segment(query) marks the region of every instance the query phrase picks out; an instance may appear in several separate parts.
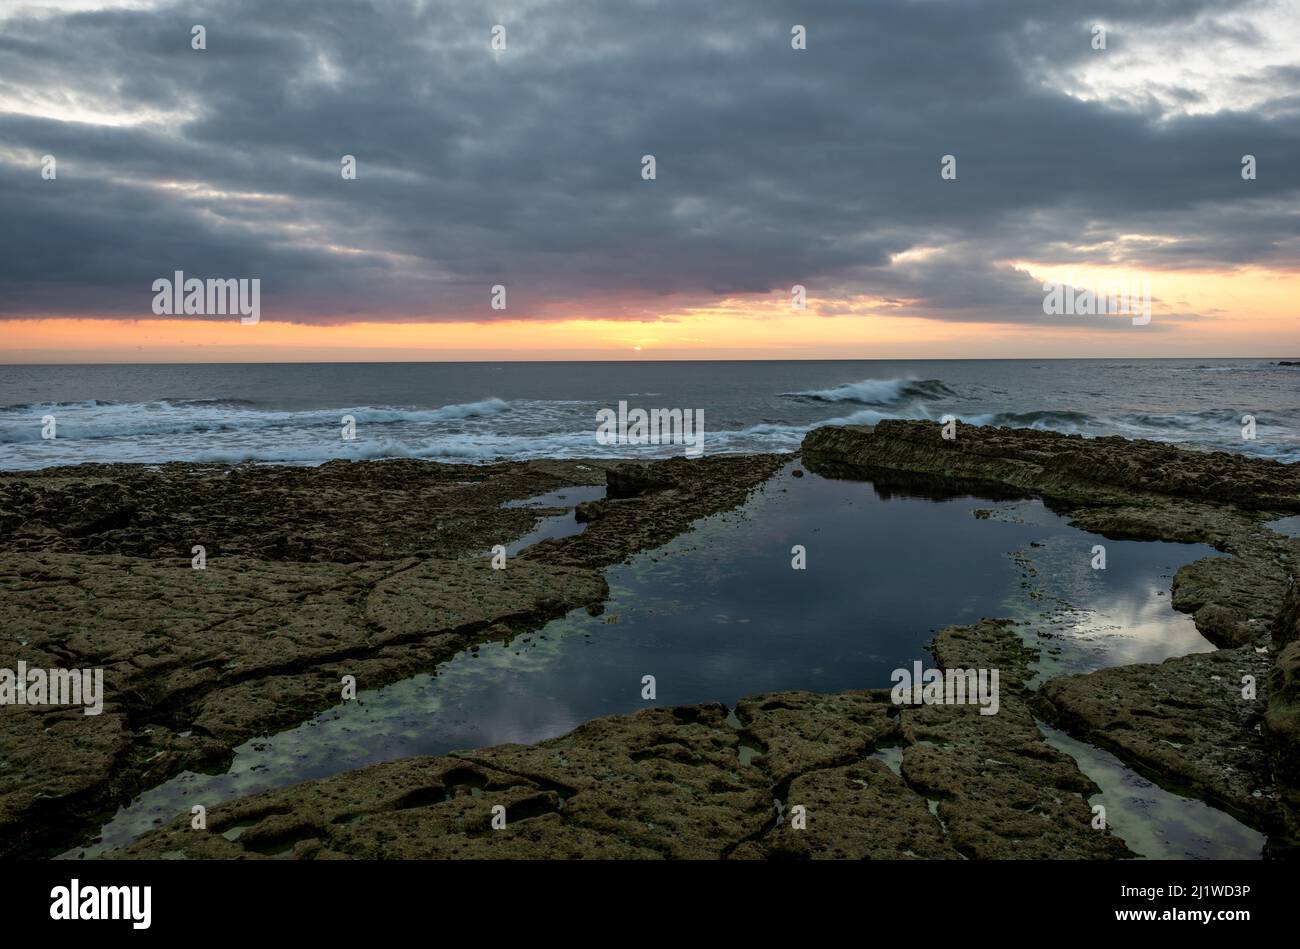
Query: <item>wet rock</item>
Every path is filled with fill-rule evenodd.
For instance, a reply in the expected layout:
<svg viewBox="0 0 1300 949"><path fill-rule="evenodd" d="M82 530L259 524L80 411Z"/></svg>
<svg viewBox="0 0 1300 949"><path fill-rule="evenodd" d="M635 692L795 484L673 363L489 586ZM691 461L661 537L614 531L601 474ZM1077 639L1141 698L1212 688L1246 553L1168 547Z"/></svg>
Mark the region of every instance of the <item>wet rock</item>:
<svg viewBox="0 0 1300 949"><path fill-rule="evenodd" d="M1040 689L1048 717L1079 738L1115 752L1122 758L1241 816L1252 824L1276 832L1286 827L1290 820L1279 808L1278 795L1268 764L1267 740L1260 727L1268 704L1268 677L1273 661L1249 646L1173 658L1159 664L1139 664L1047 680ZM1242 695L1251 676L1256 688L1254 696Z"/></svg>
<svg viewBox="0 0 1300 949"><path fill-rule="evenodd" d="M1289 576L1282 606L1279 610L1272 628L1272 638L1275 645L1281 648L1300 639L1300 582L1297 582L1294 576Z"/></svg>
<svg viewBox="0 0 1300 949"><path fill-rule="evenodd" d="M1176 610L1193 614L1198 628L1211 642L1221 647L1232 647L1253 643L1267 635L1279 606L1276 593L1285 583L1284 573L1274 558L1253 556L1203 558L1181 567L1175 575L1172 587L1172 605Z"/></svg>
<svg viewBox="0 0 1300 949"><path fill-rule="evenodd" d="M654 857L610 836L588 832L561 819L561 795L521 777L447 758L416 758L386 763L284 791L268 792L210 810L207 830L194 830L184 821L114 856L156 858L161 851L194 859L234 858L493 859L533 856L546 859ZM493 830L492 821L495 807L504 808L505 827Z"/></svg>
<svg viewBox="0 0 1300 949"><path fill-rule="evenodd" d="M958 852L972 859L1107 859L1133 856L1123 842L1107 831L1094 829L1087 798L1098 790L1069 756L1049 746L1036 724L1025 687L1038 652L1024 645L1009 620L984 620L972 625L947 627L938 634L934 649L937 662L944 669L997 669L1000 677L997 713L982 715L977 704L905 707L901 721L907 743L903 751L902 775L910 787L936 802L936 814L945 826L950 843Z"/></svg>
<svg viewBox="0 0 1300 949"><path fill-rule="evenodd" d="M898 743L901 739L896 706L892 704L887 690L828 694L801 692L761 694L744 698L737 703L736 714L743 724L742 740L761 751L762 766L778 789L800 774L860 760L878 746Z"/></svg>
<svg viewBox="0 0 1300 949"><path fill-rule="evenodd" d="M923 706L903 713L908 744L903 753L902 778L921 795L937 801L937 816L945 825L952 847L971 859L1105 859L1132 856L1123 842L1108 832L1092 828L1093 816L1086 798L1098 790L1070 757L1048 746L1024 700L1004 692L997 715L981 716L976 706Z"/></svg>
<svg viewBox="0 0 1300 949"><path fill-rule="evenodd" d="M908 859L958 859L962 856L954 847L938 817L930 809L928 803L880 761L869 759L840 767L817 770L799 776L790 784L783 822L764 839L762 855L770 859L866 859L885 860ZM804 809L805 828L795 829L790 812L798 806Z"/></svg>
<svg viewBox="0 0 1300 949"><path fill-rule="evenodd" d="M113 773L129 759L132 737L125 715L109 710L98 716L85 716L80 709L0 705L0 822L4 830L7 852L37 852L57 841L71 819L91 820L101 812L104 775Z"/></svg>
<svg viewBox="0 0 1300 949"><path fill-rule="evenodd" d="M1179 568L1173 581L1172 606L1193 615L1197 628L1223 652L1178 658L1157 666L1137 666L1051 680L1042 687L1043 712L1080 737L1108 748L1125 760L1175 786L1188 787L1275 834L1294 835L1300 790L1293 762L1298 756L1293 659L1283 648L1296 638L1300 605L1292 586L1300 545L1263 527L1267 520L1300 509L1300 466L1220 452L1200 452L1159 443L1111 438L1090 439L1032 430L959 426L957 439L946 442L933 422L884 420L875 427L851 426L817 429L806 437L801 453L808 468L841 476L871 476L884 471L895 485L914 479L923 491L937 491L936 480L963 489L1027 491L1068 516L1075 526L1110 537L1208 543L1231 556L1204 558ZM1240 700L1240 675L1254 675L1261 696L1252 703Z"/></svg>
<svg viewBox="0 0 1300 949"><path fill-rule="evenodd" d="M908 471L1016 486L1042 495L1081 501L1130 500L1136 494L1160 494L1230 505L1281 511L1300 510L1300 467L1226 452L1197 452L1162 443L1113 437L1089 438L1046 431L959 425L956 439L943 440L939 423L907 420L883 420L875 426L827 426L808 433L800 450L806 465L813 470L824 463Z"/></svg>
<svg viewBox="0 0 1300 949"><path fill-rule="evenodd" d="M209 832L193 832L184 816L108 857L145 858L176 852L188 857L391 858L434 857L752 859L884 859L984 857L1124 857L1128 851L1108 832L1094 830L1084 795L1094 789L1070 759L1047 746L1019 694L1004 696L1000 714L982 717L972 709L898 709L886 689L823 695L805 692L770 693L743 698L731 715L722 705L679 706L593 720L559 738L530 745L505 745L437 758L412 758L260 794L209 809ZM940 634L954 656L1020 661L1026 652L1006 623L991 622ZM904 742L902 777L872 754ZM491 830L491 807L506 808L506 829ZM1008 668L1010 682L1023 681L1027 668Z"/></svg>
<svg viewBox="0 0 1300 949"><path fill-rule="evenodd" d="M293 858L320 855L366 858L694 858L719 856L730 841L759 832L771 804L755 770L748 781L737 774L736 737L720 707L699 706L680 709L651 709L637 715L596 720L561 738L531 746L504 746L455 757L405 759L255 796L211 809L208 832L192 832L184 820L140 840L114 857L151 857L176 850L191 858L273 855ZM493 807L504 807L505 828L492 829ZM227 830L250 825L232 839Z"/></svg>
<svg viewBox="0 0 1300 949"><path fill-rule="evenodd" d="M1250 645L1164 663L1050 680L1037 695L1024 688L1034 653L1004 621L941 630L933 649L943 668L999 668L1002 686L998 714L980 715L977 706L894 707L887 691L751 695L730 715L720 706L687 706L597 720L553 741L390 763L213 807L208 832L190 831L186 814L119 856L392 857L1121 857L1129 852L1112 834L1091 828L1091 781L1036 728L1035 711L1152 772L1284 833L1294 801L1296 606L1283 599L1299 547L1259 526L1265 516L1297 508L1295 476L1288 466L1138 443L960 426L957 443L940 443L937 425L901 422L812 433L804 449L809 470L853 474L871 470L888 491L950 497L976 486L996 496L1038 493L1084 528L1107 535L1206 541L1232 556L1202 560L1181 570L1174 597L1218 643ZM56 666L103 665L110 701L92 742L73 741L82 726L17 716L1 743L0 836L3 853L43 853L137 791L185 768L212 767L239 740L296 722L337 701L341 675L355 674L362 690L426 670L452 654L580 607L600 609L604 567L669 540L703 515L732 508L789 459L778 456L713 456L651 463L543 462L473 467L414 462L329 464L316 469L210 466L97 466L0 476L0 516L16 526L0 538L0 628L23 631L0 645L0 666L31 656ZM481 552L530 530L537 513L501 502L604 478L609 498L581 535L540 542L492 572ZM1229 703L1226 682L1246 668L1264 685L1251 709ZM189 546L195 536L209 540L209 570L189 571ZM876 757L892 746L901 757L901 775ZM794 806L806 808L807 828L790 826ZM507 809L506 828L490 825L496 804ZM90 519L72 516L84 500Z"/></svg>
<svg viewBox="0 0 1300 949"><path fill-rule="evenodd" d="M1014 631L1017 624L1013 620L999 619L984 619L975 624L949 626L939 631L932 647L936 661L942 669L998 669L1000 686L1020 690L1032 676L1031 665L1038 659L1038 649L1028 647Z"/></svg>
<svg viewBox="0 0 1300 949"><path fill-rule="evenodd" d="M63 850L129 797L187 768L218 768L242 741L296 724L341 701L342 676L352 675L361 691L432 669L459 651L535 627L577 608L597 608L608 592L601 570L644 546L663 543L701 517L735 506L781 462L779 455L673 463L674 492L619 501L617 513L563 544L540 544L494 571L485 550L530 531L538 512L501 504L573 484L600 483L605 462L526 462L477 467L411 461L330 463L317 468L203 465L96 465L0 475L0 507L20 519L15 530L0 537L0 652L0 667L103 668L107 702L103 716L87 717L77 710L0 709L11 726L0 738L0 856ZM191 548L199 537L207 548L206 570L191 570Z"/></svg>
<svg viewBox="0 0 1300 949"><path fill-rule="evenodd" d="M739 764L737 733L726 724L726 708L716 705L647 710L634 715L603 718L586 723L564 737L530 746L507 745L464 754L466 761L524 776L544 786L563 788L565 795L564 820L588 829L670 858L720 858L730 843L757 833L767 818L772 802L765 778L758 769Z"/></svg>
<svg viewBox="0 0 1300 949"><path fill-rule="evenodd" d="M613 499L633 498L649 492L669 490L677 486L679 473L676 469L681 466L663 464L655 466L636 463L625 463L609 468L606 472L607 497Z"/></svg>
<svg viewBox="0 0 1300 949"><path fill-rule="evenodd" d="M265 559L351 563L431 553L453 558L479 551L486 535L513 537L527 532L536 515L525 509L501 509L501 503L571 485L598 484L604 479L601 462L524 462L483 466L442 464L405 459L388 461L332 462L316 467L174 463L159 465L87 465L0 474L0 508L21 515L15 529L0 534L0 551L111 553L148 558L171 556L189 559L193 544L205 544L209 556L247 555Z"/></svg>
<svg viewBox="0 0 1300 949"><path fill-rule="evenodd" d="M789 458L778 455L737 456L732 455L624 465L639 472L636 477L662 487L646 489L632 498L615 499L612 493L604 505L602 517L590 523L582 534L543 541L522 552L519 559L541 558L554 563L570 563L600 568L624 561L635 552L660 546L687 529L705 511L710 512L733 509L743 503L750 492L777 471ZM662 475L656 473L661 465L665 469Z"/></svg>
<svg viewBox="0 0 1300 949"><path fill-rule="evenodd" d="M1268 681L1268 706L1265 719L1272 769L1283 795L1285 804L1291 813L1300 815L1300 583L1291 583L1286 599L1273 628L1273 639L1278 655ZM1292 847L1300 848L1300 834L1293 827L1289 842Z"/></svg>

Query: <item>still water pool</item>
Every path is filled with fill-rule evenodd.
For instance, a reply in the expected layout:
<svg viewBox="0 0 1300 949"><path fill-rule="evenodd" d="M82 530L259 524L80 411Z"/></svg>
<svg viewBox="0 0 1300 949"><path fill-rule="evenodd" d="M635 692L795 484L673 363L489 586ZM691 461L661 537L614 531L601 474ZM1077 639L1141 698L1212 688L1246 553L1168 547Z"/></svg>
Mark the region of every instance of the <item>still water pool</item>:
<svg viewBox="0 0 1300 949"><path fill-rule="evenodd" d="M1044 647L1040 676L1212 650L1187 616L1173 612L1167 591L1178 566L1216 552L1202 545L1107 540L1071 527L1037 501L912 497L878 491L868 482L795 475L793 462L734 511L708 517L674 541L606 571L611 592L601 616L578 610L531 633L463 652L432 671L358 696L285 732L245 743L224 775L183 774L140 796L105 826L96 842L67 856L91 856L128 841L199 802L209 807L224 800L401 757L557 737L590 718L644 709L643 676L654 675L659 705L735 700L750 693L794 689L829 691L889 686L891 670L931 659L927 647L939 627L991 617L1015 617L1022 635ZM580 531L570 517L549 518L511 547ZM591 499L601 489L578 488L531 501L553 507ZM1096 544L1106 546L1107 569L1091 569ZM796 544L805 550L806 568L793 569Z"/></svg>

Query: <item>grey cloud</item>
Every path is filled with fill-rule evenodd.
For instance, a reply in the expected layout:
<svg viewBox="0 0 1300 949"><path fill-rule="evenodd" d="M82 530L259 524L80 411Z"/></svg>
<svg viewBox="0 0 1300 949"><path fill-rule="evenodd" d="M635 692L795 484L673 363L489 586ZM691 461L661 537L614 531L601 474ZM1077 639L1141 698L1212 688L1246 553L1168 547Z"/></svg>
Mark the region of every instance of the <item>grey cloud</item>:
<svg viewBox="0 0 1300 949"><path fill-rule="evenodd" d="M513 317L600 306L602 314L642 319L658 300L761 294L804 282L812 293L871 294L917 301L902 311L936 319L1034 321L1042 290L1005 260L1083 261L1077 246L1131 233L1179 235L1178 245L1132 244L1125 261L1139 268L1294 264L1300 199L1299 68L1273 68L1261 77L1276 94L1258 111L1170 119L1073 99L1042 82L1044 64L1058 70L1090 56L1089 23L1107 21L1117 44L1136 31L1176 29L1209 15L1244 44L1258 39L1229 16L1249 4L1098 2L1082 17L1073 2L885 2L848 8L836 2L605 3L583 0L509 7L454 3L235 0L8 21L0 46L0 102L17 94L112 103L117 110L188 115L179 125L111 127L0 113L0 315L148 316L150 282L179 268L194 276L261 276L265 317L304 320L489 318L488 286L506 283ZM937 244L951 251L935 266L889 266L891 254ZM1260 180L1241 182L1238 161L1248 151L1260 159ZM33 156L56 155L60 178L43 182ZM510 49L493 55L488 30L501 19ZM808 26L809 50L789 49L792 23ZM958 181L939 180L941 155L957 155ZM360 179L340 180L341 155L357 155ZM207 26L208 50L189 49L191 24ZM640 180L640 157L655 154L659 180Z"/></svg>

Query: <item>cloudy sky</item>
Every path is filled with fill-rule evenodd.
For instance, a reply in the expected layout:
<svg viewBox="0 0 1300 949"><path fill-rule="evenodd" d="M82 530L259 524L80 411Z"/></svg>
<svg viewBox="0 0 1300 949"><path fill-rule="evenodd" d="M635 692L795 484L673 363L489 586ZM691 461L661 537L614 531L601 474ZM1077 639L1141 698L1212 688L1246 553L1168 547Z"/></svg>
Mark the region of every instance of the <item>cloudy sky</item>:
<svg viewBox="0 0 1300 949"><path fill-rule="evenodd" d="M858 0L670 0L546 0L482 3L465 0L67 0L0 1L0 361L279 359L1300 355L1300 0ZM180 270L188 277L261 279L261 322L154 316L152 282ZM1153 319L1043 314L1044 281L1101 287L1149 279ZM791 307L792 285L807 287L807 309ZM507 288L506 310L491 309L493 285ZM1257 178L1243 180L1242 156L1255 155ZM955 156L956 179L940 176L943 155ZM342 177L342 156L356 156L356 179ZM793 26L806 27L806 49L792 49ZM656 178L642 178L642 155L654 155ZM206 49L192 49L193 26L206 28ZM495 25L504 26L505 49L492 49Z"/></svg>

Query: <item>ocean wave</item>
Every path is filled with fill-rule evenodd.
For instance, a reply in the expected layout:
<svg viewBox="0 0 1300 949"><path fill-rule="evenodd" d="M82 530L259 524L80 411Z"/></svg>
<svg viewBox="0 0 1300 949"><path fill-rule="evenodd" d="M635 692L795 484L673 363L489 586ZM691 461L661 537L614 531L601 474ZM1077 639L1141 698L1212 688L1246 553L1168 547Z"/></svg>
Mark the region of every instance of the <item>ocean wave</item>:
<svg viewBox="0 0 1300 949"><path fill-rule="evenodd" d="M0 407L0 414L6 413L33 412L38 411L47 412L52 410L70 408L79 409L119 405L123 403L108 400L88 399L86 400L68 401L19 403Z"/></svg>
<svg viewBox="0 0 1300 949"><path fill-rule="evenodd" d="M144 402L83 401L29 403L0 409L0 469L27 469L91 461L151 463L175 461L317 465L336 459L411 458L483 464L501 459L655 457L684 454L685 445L597 445L594 411L605 402L489 398L432 407L383 405L285 410L239 398L170 398ZM1089 398L1068 399L1050 387L1007 394L977 381L951 383L938 379L890 378L865 380L800 392L782 392L774 385L764 399L706 407L707 419L718 427L705 430L705 453L797 452L806 433L825 425L874 425L889 419L938 420L951 414L967 425L1021 427L1090 436L1117 435L1221 449L1290 461L1300 459L1300 440L1293 435L1287 407L1255 414L1262 436L1247 443L1240 438L1241 411L1185 409L1186 404L1167 400L1121 403L1100 389ZM42 416L56 416L57 440L41 440ZM356 419L356 439L341 439L340 425L347 414ZM1286 389L1275 374L1266 384Z"/></svg>
<svg viewBox="0 0 1300 949"><path fill-rule="evenodd" d="M682 446L623 446L613 452L597 443L594 428L590 431L533 435L510 435L491 432L399 437L362 438L359 434L355 441L319 440L289 445L252 444L246 445L233 444L218 448L204 447L182 453L176 460L231 464L250 463L304 465L317 465L336 460L355 460L418 459L464 463L488 463L502 459L557 458L594 458L612 454L616 456L658 455L680 453Z"/></svg>
<svg viewBox="0 0 1300 949"><path fill-rule="evenodd" d="M845 402L887 406L915 400L956 397L956 393L942 381L937 379L918 380L910 378L881 379L869 379L825 389L783 393L787 397L817 402L838 403Z"/></svg>
<svg viewBox="0 0 1300 949"><path fill-rule="evenodd" d="M1254 416L1257 427L1264 429L1281 424L1270 415L1260 411L1237 411L1216 409L1192 412L1163 414L1155 413L1130 413L1118 415L1108 423L1120 434L1164 440L1174 436L1187 437L1212 437L1226 433L1236 433L1240 430L1242 416L1248 414Z"/></svg>
<svg viewBox="0 0 1300 949"><path fill-rule="evenodd" d="M1267 361L1228 365L1215 365L1199 364L1191 366L1178 366L1170 367L1172 372L1248 373L1267 372L1290 367L1300 367L1300 361L1284 361Z"/></svg>
<svg viewBox="0 0 1300 949"><path fill-rule="evenodd" d="M466 403L455 403L431 409L362 406L304 411L261 410L245 400L223 399L195 400L158 400L145 403L118 403L93 400L71 403L34 403L0 415L0 445L42 441L43 416L54 415L57 439L79 441L194 434L269 431L310 427L339 427L344 416L352 416L359 425L434 424L489 418L510 411L512 404L497 397Z"/></svg>
<svg viewBox="0 0 1300 949"><path fill-rule="evenodd" d="M1233 414L1218 410L1203 410L1198 412L1162 414L1156 413L1129 413L1117 416L1115 420L1118 424L1143 428L1194 431L1225 424L1225 420L1231 421Z"/></svg>
<svg viewBox="0 0 1300 949"><path fill-rule="evenodd" d="M167 461L279 464L315 466L334 460L422 459L471 464L542 458L650 458L684 454L685 445L599 445L593 428L576 431L507 433L488 429L477 431L458 429L436 431L359 427L356 440L342 441L332 424L329 433L299 425L272 432L235 432L217 436L198 434L159 439L129 438L91 442L57 441L12 446L6 454L5 468L30 469L92 461L154 464ZM766 422L724 430L705 430L705 454L797 451L809 430L825 425L872 424L901 415L872 409L864 409L836 418L817 420L803 424ZM1148 437L1211 449L1220 448L1285 461L1300 461L1300 445L1293 440L1275 443L1260 440L1244 443L1223 432L1222 437L1192 436L1190 441L1177 429L1162 434L1154 431L1131 432L1129 437ZM1072 432L1086 426L1079 413L1045 412L956 415L966 424L1023 426ZM1123 434L1100 419L1081 435ZM908 417L938 420L939 415L920 407L908 409Z"/></svg>
<svg viewBox="0 0 1300 949"><path fill-rule="evenodd" d="M255 408L259 403L250 400L237 398L216 398L198 399L176 398L164 398L143 404L178 408L197 407L218 407Z"/></svg>
<svg viewBox="0 0 1300 949"><path fill-rule="evenodd" d="M1080 433L1098 424L1098 420L1086 413L1064 410L1040 410L1042 411L1009 412L967 415L953 414L968 424L996 427L1028 428L1032 429L1056 431L1071 434Z"/></svg>

